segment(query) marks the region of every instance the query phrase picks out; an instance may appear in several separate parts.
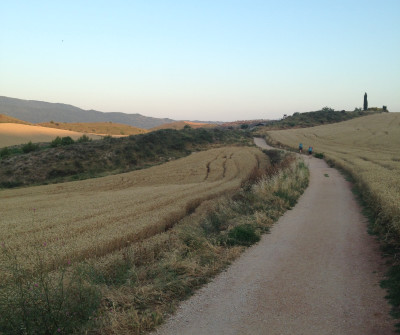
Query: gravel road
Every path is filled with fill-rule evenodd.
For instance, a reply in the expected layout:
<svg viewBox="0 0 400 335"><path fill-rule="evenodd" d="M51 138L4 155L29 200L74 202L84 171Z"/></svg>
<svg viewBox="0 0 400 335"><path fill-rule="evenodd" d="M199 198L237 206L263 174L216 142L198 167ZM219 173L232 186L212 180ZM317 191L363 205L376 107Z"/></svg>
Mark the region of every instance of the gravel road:
<svg viewBox="0 0 400 335"><path fill-rule="evenodd" d="M394 323L389 314L390 307L384 298L385 292L378 285L385 267L376 242L366 231L366 220L362 215L348 184L337 170L331 168L322 160L305 157L311 172L310 185L294 208L286 213L271 230L271 234L265 235L259 243L248 250L224 272L182 304L178 310L155 334L290 334L318 335L337 334L377 335L394 334ZM266 146L262 139L255 139L258 146Z"/></svg>

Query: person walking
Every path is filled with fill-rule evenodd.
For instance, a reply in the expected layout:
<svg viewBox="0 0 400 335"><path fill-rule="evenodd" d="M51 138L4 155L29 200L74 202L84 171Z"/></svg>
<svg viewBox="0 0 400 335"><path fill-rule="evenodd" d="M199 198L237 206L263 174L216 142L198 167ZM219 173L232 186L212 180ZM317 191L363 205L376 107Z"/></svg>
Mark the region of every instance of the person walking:
<svg viewBox="0 0 400 335"><path fill-rule="evenodd" d="M299 143L299 152L301 155L303 148L303 144L301 143Z"/></svg>
<svg viewBox="0 0 400 335"><path fill-rule="evenodd" d="M311 156L312 155L313 147L309 146L308 151L309 155Z"/></svg>

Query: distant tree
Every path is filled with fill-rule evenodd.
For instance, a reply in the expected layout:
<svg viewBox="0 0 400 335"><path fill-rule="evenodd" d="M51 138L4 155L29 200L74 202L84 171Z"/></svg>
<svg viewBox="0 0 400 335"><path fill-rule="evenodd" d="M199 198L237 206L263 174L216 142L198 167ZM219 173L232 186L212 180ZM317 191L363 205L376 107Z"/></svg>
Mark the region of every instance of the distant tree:
<svg viewBox="0 0 400 335"><path fill-rule="evenodd" d="M329 107L325 107L321 109L321 111L326 112L334 112L334 109Z"/></svg>
<svg viewBox="0 0 400 335"><path fill-rule="evenodd" d="M25 153L27 153L38 150L39 149L39 145L37 144L33 144L30 140L29 142L23 145L22 147L22 151Z"/></svg>
<svg viewBox="0 0 400 335"><path fill-rule="evenodd" d="M364 94L364 100L363 109L365 112L368 108L368 106L367 93Z"/></svg>
<svg viewBox="0 0 400 335"><path fill-rule="evenodd" d="M79 138L77 140L78 143L88 142L92 140L88 137L88 136L84 134L85 135L83 135Z"/></svg>
<svg viewBox="0 0 400 335"><path fill-rule="evenodd" d="M4 148L0 150L0 157L6 157L11 155L11 151L8 147L4 147Z"/></svg>

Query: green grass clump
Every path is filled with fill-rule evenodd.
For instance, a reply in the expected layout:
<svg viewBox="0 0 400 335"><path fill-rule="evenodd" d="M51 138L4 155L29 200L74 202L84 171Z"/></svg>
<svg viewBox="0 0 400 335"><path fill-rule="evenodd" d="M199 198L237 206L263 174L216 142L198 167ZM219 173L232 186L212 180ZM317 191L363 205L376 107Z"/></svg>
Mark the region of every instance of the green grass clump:
<svg viewBox="0 0 400 335"><path fill-rule="evenodd" d="M259 241L260 240L260 236L256 231L255 227L250 224L242 224L235 227L229 231L228 235L227 244L230 245L236 245L249 246Z"/></svg>

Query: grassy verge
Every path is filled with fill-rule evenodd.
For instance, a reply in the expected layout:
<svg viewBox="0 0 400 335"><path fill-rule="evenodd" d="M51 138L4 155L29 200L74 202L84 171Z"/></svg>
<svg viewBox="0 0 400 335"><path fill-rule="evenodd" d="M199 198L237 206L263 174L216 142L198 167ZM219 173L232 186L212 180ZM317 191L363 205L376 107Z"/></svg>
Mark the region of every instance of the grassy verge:
<svg viewBox="0 0 400 335"><path fill-rule="evenodd" d="M343 162L337 159L331 158L329 154L317 154L313 155L318 158L325 159L329 165L338 169L345 175L347 179L353 183L353 191L363 208L363 214L369 219L368 232L376 236L379 240L383 256L386 260L389 269L381 285L387 292L387 297L392 307L391 313L394 318L400 319L400 234L398 229L400 220L398 213L390 206L386 206L385 199L377 195L371 188L368 182L363 179L354 168L350 168ZM281 143L275 141L267 135L266 140L269 144L294 151L295 149L289 148ZM398 334L400 332L400 322L396 325Z"/></svg>
<svg viewBox="0 0 400 335"><path fill-rule="evenodd" d="M368 218L368 231L371 235L375 235L379 241L382 254L386 261L388 267L388 271L385 275L385 279L381 281L381 287L387 290L387 294L385 297L390 303L392 307L391 314L395 319L400 319L400 237L395 229L392 229L394 220L399 220L399 218L394 218L388 213L383 213L378 201L371 192L367 184L365 183L356 175L339 162L328 159L327 161L329 165L340 170L353 185L352 190L363 210L363 214ZM400 323L396 323L396 332L400 334Z"/></svg>
<svg viewBox="0 0 400 335"><path fill-rule="evenodd" d="M11 310L16 311L13 315L13 325L40 325L40 321L30 321L34 313L14 306L22 306L21 301L31 306L38 296L29 294L31 287L44 301L35 308L40 310L34 315L47 315L46 310L54 311L55 316L64 315L64 319L52 318L48 333L88 332L92 334L140 334L153 329L163 321L166 316L174 311L181 300L187 298L197 289L230 264L247 247L257 242L263 233L267 233L272 225L285 211L293 206L308 184L309 175L306 166L292 156L272 150L264 152L269 156L272 163L266 170L254 169L238 191L217 201L205 201L193 212L191 208L187 208L188 215L164 232L103 257L69 267L67 273L62 269L58 272L66 274L61 281L60 275L54 275L57 285L50 285L45 272L39 265L36 275L20 276L17 260L12 258L11 285L6 286L10 294L0 297L0 316L4 311ZM65 292L68 287L75 289L73 297L85 296L90 292L90 304L87 308L87 313L82 313L78 308L80 299L67 302L65 293L60 296L60 291ZM7 333L9 321L0 319L0 332ZM64 321L72 309L78 317L72 322ZM78 284L73 280L76 273L80 274ZM45 333L31 329L31 333ZM74 326L67 329L68 323ZM77 287L83 288L81 294Z"/></svg>

